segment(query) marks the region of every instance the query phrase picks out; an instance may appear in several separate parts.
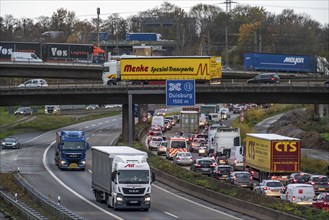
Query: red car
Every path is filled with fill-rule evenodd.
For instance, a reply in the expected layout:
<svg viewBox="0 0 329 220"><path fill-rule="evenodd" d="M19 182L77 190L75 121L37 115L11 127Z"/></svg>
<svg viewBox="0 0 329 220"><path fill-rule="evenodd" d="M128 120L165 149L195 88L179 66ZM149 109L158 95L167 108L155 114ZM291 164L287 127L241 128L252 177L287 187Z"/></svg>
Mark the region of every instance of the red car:
<svg viewBox="0 0 329 220"><path fill-rule="evenodd" d="M329 211L329 193L320 193L320 194L316 196L312 204L312 208L323 209L321 210Z"/></svg>

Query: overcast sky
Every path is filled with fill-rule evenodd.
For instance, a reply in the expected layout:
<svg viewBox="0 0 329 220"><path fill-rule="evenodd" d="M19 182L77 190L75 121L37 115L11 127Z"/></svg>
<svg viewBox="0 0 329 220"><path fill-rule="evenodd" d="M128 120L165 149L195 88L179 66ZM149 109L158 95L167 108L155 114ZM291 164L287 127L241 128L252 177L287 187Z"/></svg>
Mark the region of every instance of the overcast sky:
<svg viewBox="0 0 329 220"><path fill-rule="evenodd" d="M96 8L100 7L100 18L105 19L113 13L118 13L125 18L131 15L137 14L137 12L155 8L160 6L164 1L162 0L146 0L142 1L138 0L73 0L61 0L57 1L53 0L0 0L0 15L3 16L11 14L16 18L29 18L33 19L42 16L51 16L57 9L62 8L75 12L76 16L81 20L95 18L97 17ZM232 0L232 2L238 2L231 5L232 9L238 4L248 4L252 6L263 6L268 11L279 15L283 9L294 9L296 13L300 14L303 13L307 14L313 19L318 21L322 24L329 24L329 0L265 0L261 1L251 0ZM189 11L191 7L200 3L205 4L209 4L220 7L225 11L225 0L202 1L198 0L174 0L170 1L166 1L182 8L187 12Z"/></svg>

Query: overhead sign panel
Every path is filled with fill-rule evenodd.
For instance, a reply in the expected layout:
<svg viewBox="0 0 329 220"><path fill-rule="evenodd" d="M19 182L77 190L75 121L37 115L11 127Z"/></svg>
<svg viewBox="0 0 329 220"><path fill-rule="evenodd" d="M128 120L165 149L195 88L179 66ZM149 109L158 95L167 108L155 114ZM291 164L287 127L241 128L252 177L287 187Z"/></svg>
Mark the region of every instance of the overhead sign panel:
<svg viewBox="0 0 329 220"><path fill-rule="evenodd" d="M166 106L194 106L195 104L195 80L166 80Z"/></svg>

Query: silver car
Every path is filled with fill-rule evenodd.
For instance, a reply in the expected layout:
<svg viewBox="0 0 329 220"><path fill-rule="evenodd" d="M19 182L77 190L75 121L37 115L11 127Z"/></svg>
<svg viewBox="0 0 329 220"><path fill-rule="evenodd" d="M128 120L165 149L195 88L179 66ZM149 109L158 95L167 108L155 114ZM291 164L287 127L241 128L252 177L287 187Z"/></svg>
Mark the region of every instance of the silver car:
<svg viewBox="0 0 329 220"><path fill-rule="evenodd" d="M20 147L20 143L17 137L12 136L4 138L1 142L1 145L2 149L10 148L11 149L19 149Z"/></svg>
<svg viewBox="0 0 329 220"><path fill-rule="evenodd" d="M173 158L173 163L179 165L186 165L190 166L192 164L193 160L193 155L189 152L178 152Z"/></svg>
<svg viewBox="0 0 329 220"><path fill-rule="evenodd" d="M152 136L152 137L149 143L148 142L148 146L149 150L157 150L158 148L158 147L163 140L163 137L161 136Z"/></svg>
<svg viewBox="0 0 329 220"><path fill-rule="evenodd" d="M157 155L165 155L166 153L168 142L166 141L161 141L159 145L158 146L157 151Z"/></svg>
<svg viewBox="0 0 329 220"><path fill-rule="evenodd" d="M281 191L285 190L284 189L284 187L282 183L278 180L264 180L260 183L255 185L254 190L254 191L262 194L268 196L280 197L281 195Z"/></svg>

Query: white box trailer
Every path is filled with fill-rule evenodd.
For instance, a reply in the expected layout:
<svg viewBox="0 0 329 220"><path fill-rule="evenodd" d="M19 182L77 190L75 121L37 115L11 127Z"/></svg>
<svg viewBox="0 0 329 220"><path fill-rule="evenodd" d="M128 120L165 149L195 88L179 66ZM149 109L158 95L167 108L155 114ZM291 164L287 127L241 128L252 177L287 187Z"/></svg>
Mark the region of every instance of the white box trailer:
<svg viewBox="0 0 329 220"><path fill-rule="evenodd" d="M95 195L96 201L106 203L108 207L112 207L114 209L138 209L149 210L151 203L151 183L155 180L154 175L150 170L147 160L148 156L146 152L140 151L134 148L126 146L94 146L91 148L92 152L92 188Z"/></svg>

